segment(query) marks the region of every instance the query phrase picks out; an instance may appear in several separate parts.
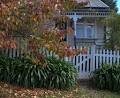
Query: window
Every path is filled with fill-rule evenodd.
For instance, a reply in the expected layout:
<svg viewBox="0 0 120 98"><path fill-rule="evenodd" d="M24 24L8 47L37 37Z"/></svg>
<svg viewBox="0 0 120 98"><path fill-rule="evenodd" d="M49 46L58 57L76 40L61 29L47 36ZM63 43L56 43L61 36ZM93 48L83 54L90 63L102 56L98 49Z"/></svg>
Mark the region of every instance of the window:
<svg viewBox="0 0 120 98"><path fill-rule="evenodd" d="M85 29L84 25L82 24L77 24L76 31L76 38L83 38L84 37Z"/></svg>
<svg viewBox="0 0 120 98"><path fill-rule="evenodd" d="M86 37L89 38L93 38L94 30L94 26L92 25L87 25L86 28Z"/></svg>
<svg viewBox="0 0 120 98"><path fill-rule="evenodd" d="M77 24L76 31L76 38L94 38L94 32L95 34L94 29L95 29L94 26L95 25L89 24L84 25L86 24Z"/></svg>

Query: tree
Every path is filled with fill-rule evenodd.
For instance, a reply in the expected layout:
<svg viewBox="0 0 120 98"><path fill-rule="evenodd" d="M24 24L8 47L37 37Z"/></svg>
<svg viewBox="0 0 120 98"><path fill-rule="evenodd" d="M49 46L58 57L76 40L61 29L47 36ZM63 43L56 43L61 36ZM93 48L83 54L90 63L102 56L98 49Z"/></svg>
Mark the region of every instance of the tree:
<svg viewBox="0 0 120 98"><path fill-rule="evenodd" d="M56 20L59 24L62 22L69 22L69 18L68 17L61 14L62 13L69 10L74 9L78 4L76 0L1 0L0 3L0 30L2 33L3 31L6 36L11 35L18 34L24 36L28 36L30 53L32 52L32 53L36 55L38 54L37 49L43 47L50 51L52 51L59 55L59 57L69 56L73 56L79 51L69 49L69 45L65 42L63 40L65 36L66 33L71 33L74 31L69 27L66 28L68 29L63 29L61 30L55 27L55 22ZM41 58L41 54L40 53L37 57ZM85 2L82 4L86 4L86 2Z"/></svg>
<svg viewBox="0 0 120 98"><path fill-rule="evenodd" d="M109 29L107 33L108 39L106 44L107 48L114 49L112 50L117 49L119 49L120 51L120 15L118 14L114 14L116 13L112 14L111 18L107 20L107 22Z"/></svg>
<svg viewBox="0 0 120 98"><path fill-rule="evenodd" d="M110 9L114 10L116 13L118 10L116 2L118 1L114 0L101 0L110 7Z"/></svg>

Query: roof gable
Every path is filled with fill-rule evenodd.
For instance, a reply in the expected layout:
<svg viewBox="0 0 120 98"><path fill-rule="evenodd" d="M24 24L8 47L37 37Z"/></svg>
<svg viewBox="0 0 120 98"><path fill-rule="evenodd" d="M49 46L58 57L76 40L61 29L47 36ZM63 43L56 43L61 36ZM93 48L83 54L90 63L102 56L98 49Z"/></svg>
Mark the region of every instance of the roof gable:
<svg viewBox="0 0 120 98"><path fill-rule="evenodd" d="M76 0L79 2L77 3L84 2L88 2L88 4L84 7L93 7L96 8L94 7L101 8L109 8L109 6L100 0Z"/></svg>

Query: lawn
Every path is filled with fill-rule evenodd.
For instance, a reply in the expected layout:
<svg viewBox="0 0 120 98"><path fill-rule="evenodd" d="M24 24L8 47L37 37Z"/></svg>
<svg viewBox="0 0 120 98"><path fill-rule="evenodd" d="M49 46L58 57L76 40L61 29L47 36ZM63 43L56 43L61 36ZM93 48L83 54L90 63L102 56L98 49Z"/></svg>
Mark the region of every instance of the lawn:
<svg viewBox="0 0 120 98"><path fill-rule="evenodd" d="M9 85L4 83L0 83L0 98L120 98L120 95L119 94L106 91L99 91L87 88L82 86L81 88L81 86L77 86L77 87L71 90L67 91L53 90L37 89L27 89L14 86Z"/></svg>

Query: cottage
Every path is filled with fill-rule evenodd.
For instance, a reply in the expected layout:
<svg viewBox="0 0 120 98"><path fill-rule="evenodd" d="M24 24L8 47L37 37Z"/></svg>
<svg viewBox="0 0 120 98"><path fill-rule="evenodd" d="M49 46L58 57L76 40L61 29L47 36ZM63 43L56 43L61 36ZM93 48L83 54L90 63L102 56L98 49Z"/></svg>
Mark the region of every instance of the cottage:
<svg viewBox="0 0 120 98"><path fill-rule="evenodd" d="M100 0L88 0L88 4L82 8L79 8L72 11L70 11L66 13L65 14L69 17L71 18L72 26L74 30L74 34L70 35L67 36L67 42L72 46L85 46L90 47L88 48L94 47L98 49L98 48L102 48L104 46L105 42L105 38L106 26L101 22L100 21L104 19L109 17L110 13L110 9L109 6L104 3ZM78 0L80 1L82 0Z"/></svg>

